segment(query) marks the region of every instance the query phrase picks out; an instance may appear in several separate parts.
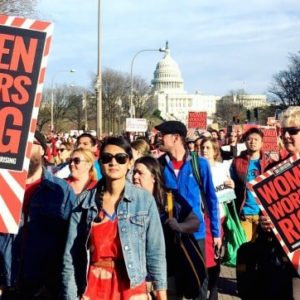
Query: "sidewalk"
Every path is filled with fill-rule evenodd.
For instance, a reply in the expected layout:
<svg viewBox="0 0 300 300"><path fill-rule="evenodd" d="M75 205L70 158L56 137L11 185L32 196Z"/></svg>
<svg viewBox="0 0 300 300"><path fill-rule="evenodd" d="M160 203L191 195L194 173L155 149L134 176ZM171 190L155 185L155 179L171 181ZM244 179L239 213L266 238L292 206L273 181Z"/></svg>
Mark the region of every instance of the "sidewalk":
<svg viewBox="0 0 300 300"><path fill-rule="evenodd" d="M219 283L219 300L234 300L241 299L237 296L236 285L236 277L235 268L224 266L222 264L221 269L221 273Z"/></svg>

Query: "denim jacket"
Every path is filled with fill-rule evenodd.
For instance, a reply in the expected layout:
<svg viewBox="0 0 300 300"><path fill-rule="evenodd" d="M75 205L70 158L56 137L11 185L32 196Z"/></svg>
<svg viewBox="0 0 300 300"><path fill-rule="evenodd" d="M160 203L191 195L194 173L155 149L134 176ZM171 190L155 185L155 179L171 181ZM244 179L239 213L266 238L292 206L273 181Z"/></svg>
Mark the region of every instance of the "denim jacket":
<svg viewBox="0 0 300 300"><path fill-rule="evenodd" d="M38 286L48 285L50 289L59 288L59 278L68 225L68 221L75 201L75 195L71 187L63 180L55 177L48 171L44 168L42 180L30 199L29 210L26 228L24 232L24 215L22 214L18 232L16 235L12 234L0 234L0 285L9 286L13 286L18 283L20 275L29 283ZM22 274L20 274L21 260L23 256L22 270Z"/></svg>
<svg viewBox="0 0 300 300"><path fill-rule="evenodd" d="M122 250L127 272L131 287L137 286L143 282L148 274L150 275L155 289L167 290L165 247L164 239L158 211L155 201L152 195L140 188L134 186L130 183L126 181L124 196L120 201L117 208L118 228ZM97 189L93 189L81 195L77 207L74 208L70 221L69 230L63 263L63 299L72 300L76 299L84 293L87 283L88 250L87 246L92 222L98 214L96 202ZM98 188L103 184L100 180Z"/></svg>

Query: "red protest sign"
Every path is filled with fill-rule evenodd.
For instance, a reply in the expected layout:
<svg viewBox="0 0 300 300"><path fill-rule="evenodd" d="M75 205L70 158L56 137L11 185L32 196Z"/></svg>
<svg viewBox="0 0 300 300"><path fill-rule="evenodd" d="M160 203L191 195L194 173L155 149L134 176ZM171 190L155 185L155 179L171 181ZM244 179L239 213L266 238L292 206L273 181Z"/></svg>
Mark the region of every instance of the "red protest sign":
<svg viewBox="0 0 300 300"><path fill-rule="evenodd" d="M207 125L207 112L194 112L190 111L188 114L188 128L206 129Z"/></svg>
<svg viewBox="0 0 300 300"><path fill-rule="evenodd" d="M279 151L278 143L277 138L277 132L275 127L259 127L262 131L264 134L263 142L263 146L262 150L265 152L274 152L278 153Z"/></svg>
<svg viewBox="0 0 300 300"><path fill-rule="evenodd" d="M30 156L31 147L35 130L40 102L46 67L46 63L49 51L53 27L51 23L23 18L0 15L0 183L1 187L0 192L0 232L17 233L21 211Z"/></svg>
<svg viewBox="0 0 300 300"><path fill-rule="evenodd" d="M273 232L297 271L300 275L300 155L298 154L284 161L265 173L261 175L247 185L255 197L263 213L270 217L273 224Z"/></svg>

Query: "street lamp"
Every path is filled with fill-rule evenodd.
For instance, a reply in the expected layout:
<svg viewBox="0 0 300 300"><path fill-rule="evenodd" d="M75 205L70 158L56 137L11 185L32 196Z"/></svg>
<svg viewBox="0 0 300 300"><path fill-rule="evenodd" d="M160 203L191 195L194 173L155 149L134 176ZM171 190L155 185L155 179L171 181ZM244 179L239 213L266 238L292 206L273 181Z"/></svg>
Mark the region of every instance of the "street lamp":
<svg viewBox="0 0 300 300"><path fill-rule="evenodd" d="M133 102L133 66L135 59L137 56L139 54L143 52L151 52L153 51L166 52L166 49L164 48L160 48L158 49L144 49L137 52L133 57L131 63L130 83L130 118L135 117Z"/></svg>
<svg viewBox="0 0 300 300"><path fill-rule="evenodd" d="M97 55L98 53L97 72L95 87L96 94L97 108L97 117L96 124L97 122L96 128L97 136L100 138L102 135L102 86L101 65L101 0L98 0L98 41L97 45L98 49Z"/></svg>
<svg viewBox="0 0 300 300"><path fill-rule="evenodd" d="M73 69L69 69L71 70L61 70L54 74L52 78L51 85L51 131L55 130L54 129L54 81L57 74L65 72L73 73L77 71Z"/></svg>

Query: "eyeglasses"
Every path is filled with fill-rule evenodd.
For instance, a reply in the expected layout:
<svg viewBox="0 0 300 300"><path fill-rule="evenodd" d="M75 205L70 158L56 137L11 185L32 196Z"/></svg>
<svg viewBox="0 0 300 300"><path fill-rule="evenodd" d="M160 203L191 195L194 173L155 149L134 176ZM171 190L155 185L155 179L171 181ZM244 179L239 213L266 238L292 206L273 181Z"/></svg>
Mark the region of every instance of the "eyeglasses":
<svg viewBox="0 0 300 300"><path fill-rule="evenodd" d="M300 128L296 127L285 127L281 129L282 135L285 135L286 131L287 133L288 131L289 135L297 135L300 130Z"/></svg>
<svg viewBox="0 0 300 300"><path fill-rule="evenodd" d="M63 148L60 148L59 150L58 148L58 152L63 152L68 149Z"/></svg>
<svg viewBox="0 0 300 300"><path fill-rule="evenodd" d="M114 155L113 155L110 153L105 153L105 152L101 154L100 159L103 164L107 164L111 162L114 157L116 161L119 164L124 164L128 161L129 157L128 154L124 153L118 153Z"/></svg>
<svg viewBox="0 0 300 300"><path fill-rule="evenodd" d="M68 162L70 165L74 162L75 165L77 165L81 163L82 162L86 162L86 160L82 160L78 157L73 158L69 159L69 162Z"/></svg>

